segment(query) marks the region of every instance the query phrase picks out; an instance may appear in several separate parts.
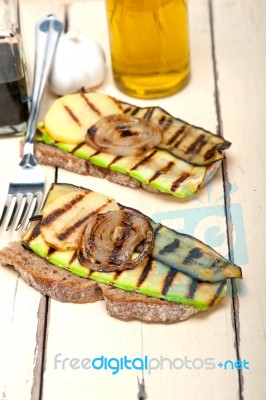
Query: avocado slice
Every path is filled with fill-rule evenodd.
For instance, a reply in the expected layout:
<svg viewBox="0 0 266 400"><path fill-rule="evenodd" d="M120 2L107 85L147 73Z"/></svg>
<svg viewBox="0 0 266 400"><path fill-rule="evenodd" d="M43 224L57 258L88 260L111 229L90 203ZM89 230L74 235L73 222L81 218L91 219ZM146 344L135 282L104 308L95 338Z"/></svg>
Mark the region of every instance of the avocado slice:
<svg viewBox="0 0 266 400"><path fill-rule="evenodd" d="M74 155L80 158L88 160L96 151L90 147L85 143L80 144L82 145L76 146L76 147L72 152Z"/></svg>

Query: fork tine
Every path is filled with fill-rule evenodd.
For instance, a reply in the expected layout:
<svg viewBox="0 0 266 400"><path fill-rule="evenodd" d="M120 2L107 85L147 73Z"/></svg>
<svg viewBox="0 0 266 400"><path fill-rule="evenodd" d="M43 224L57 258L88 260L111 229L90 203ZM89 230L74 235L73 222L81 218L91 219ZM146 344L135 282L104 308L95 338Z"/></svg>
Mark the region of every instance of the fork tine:
<svg viewBox="0 0 266 400"><path fill-rule="evenodd" d="M9 230L13 222L16 218L18 214L23 198L23 194L19 193L17 193L16 197L16 201L13 208L11 216L7 225L6 230L7 231Z"/></svg>
<svg viewBox="0 0 266 400"><path fill-rule="evenodd" d="M34 213L38 212L41 209L43 196L44 194L42 192L38 192L37 195L36 210L35 209Z"/></svg>
<svg viewBox="0 0 266 400"><path fill-rule="evenodd" d="M35 213L39 210L41 206L41 202L43 197L43 194L41 192L37 192L36 195L36 201L33 211L31 215L31 217L35 215Z"/></svg>
<svg viewBox="0 0 266 400"><path fill-rule="evenodd" d="M8 194L6 200L2 213L0 221L0 227L1 227L4 221L9 207L12 199L12 195Z"/></svg>
<svg viewBox="0 0 266 400"><path fill-rule="evenodd" d="M23 222L25 216L29 210L32 203L34 197L32 193L27 193L26 197L26 201L25 201L23 209L20 216L19 220L15 229L15 231L19 230Z"/></svg>

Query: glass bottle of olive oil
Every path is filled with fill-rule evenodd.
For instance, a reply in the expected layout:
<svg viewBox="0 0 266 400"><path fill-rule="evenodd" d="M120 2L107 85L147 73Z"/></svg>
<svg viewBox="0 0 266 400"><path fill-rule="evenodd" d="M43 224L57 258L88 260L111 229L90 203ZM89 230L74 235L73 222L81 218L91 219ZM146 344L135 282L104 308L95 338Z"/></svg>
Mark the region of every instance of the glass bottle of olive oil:
<svg viewBox="0 0 266 400"><path fill-rule="evenodd" d="M178 91L187 83L189 75L189 44L187 0L106 0L113 73L115 82L120 89L130 95L142 98L153 98L166 96Z"/></svg>

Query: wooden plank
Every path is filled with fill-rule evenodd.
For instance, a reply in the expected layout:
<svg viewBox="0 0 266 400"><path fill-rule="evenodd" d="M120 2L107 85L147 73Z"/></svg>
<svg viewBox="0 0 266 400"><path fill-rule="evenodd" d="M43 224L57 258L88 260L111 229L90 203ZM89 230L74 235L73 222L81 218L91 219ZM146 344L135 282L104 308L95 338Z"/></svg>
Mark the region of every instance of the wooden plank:
<svg viewBox="0 0 266 400"><path fill-rule="evenodd" d="M67 304L51 301L49 317L47 347L44 381L43 386L43 400L50 399L59 394L67 399L75 398L82 399L91 398L95 399L112 398L126 398L132 400L137 398L137 377L141 375L135 371L126 371L126 380L124 373L119 372L115 375L115 370L103 369L98 370L82 368L81 363L83 359L90 359L103 357L108 358L122 358L125 354L128 358L141 357L141 346L140 337L141 325L137 322L124 323L108 316L104 308L103 302L81 305ZM72 368L70 359L78 358L77 369ZM115 360L111 363L115 367ZM57 386L53 385L56 380ZM100 361L96 364L100 366Z"/></svg>
<svg viewBox="0 0 266 400"><path fill-rule="evenodd" d="M239 342L239 356L249 362L250 370L244 368L241 372L242 386L241 398L248 398L264 399L266 395L265 375L266 371L264 356L266 352L266 343L265 326L266 314L265 310L266 296L264 285L266 277L264 262L265 256L266 219L265 208L265 175L266 163L264 154L265 142L266 114L264 108L266 100L265 88L266 84L265 70L266 66L265 47L266 23L265 2L259 0L255 1L248 0L241 2L219 0L213 2L213 11L214 31L217 68L219 78L218 83L221 111L221 117L223 132L229 140L233 141L231 156L227 164L228 187L234 183L238 184L239 189L229 200L228 207L232 217L235 229L240 220L235 216L232 208L234 203L241 204L244 222L244 232L239 232L242 242L240 249L233 248L232 255L237 263L243 252L247 253L245 262L246 266L243 268L245 291L241 285L239 295L239 304L236 310L237 323L240 327Z"/></svg>
<svg viewBox="0 0 266 400"><path fill-rule="evenodd" d="M45 376L43 391L43 400L49 399L54 390L54 381L60 388L62 397L85 399L93 392L93 399L105 399L108 391L108 398L144 398L173 400L178 396L189 398L224 399L238 398L238 379L237 370L226 373L216 365L221 361L235 358L234 339L234 332L231 320L231 299L227 298L224 302L209 313L199 315L181 324L161 325L117 321L107 316L103 303L88 304L83 306L67 305L51 302L48 331ZM96 39L103 45L107 55L107 77L103 86L99 88L102 92L109 93L123 100L133 102L138 105L161 105L173 114L190 122L215 131L217 123L214 94L214 82L210 35L208 1L190 1L192 72L191 83L180 93L162 100L145 101L133 99L119 92L113 85L110 69L110 59L103 1L93 1L73 4L69 10L69 30L76 29ZM217 238L216 246L221 253L227 255L226 222L224 211L223 186L221 172L217 175L212 184L200 192L197 198L183 201L164 195L155 195L142 190L134 190L92 177L82 177L59 169L58 182L72 182L113 196L121 203L138 209L150 216L160 218L167 224L178 229L190 229L195 235L204 240L211 240L216 228ZM125 355L130 357L169 358L163 361L163 369L157 368L150 372L122 371L114 376L108 371L73 371L70 367L55 370L55 356L59 353L65 358L80 358L100 355L118 357ZM196 367L190 369L185 366L178 368L186 359L193 360ZM216 364L211 371L205 368L206 357ZM182 359L176 361L176 368L169 368L174 359ZM203 361L194 361L200 357Z"/></svg>
<svg viewBox="0 0 266 400"><path fill-rule="evenodd" d="M0 320L0 369L1 373L0 386L0 398L14 400L22 398L35 400L39 398L42 367L42 357L45 321L46 303L45 298L29 286L12 270L0 267L0 293L1 299ZM21 13L23 29L23 38L30 65L34 54L35 42L34 30L36 21L42 16L50 12L55 12L63 17L64 9L55 4L51 6L39 4L33 5L21 4ZM8 188L8 183L11 172L20 161L19 148L20 137L12 138L1 138L0 155L0 178L1 182L0 203L0 209L2 210ZM18 240L20 235L11 231L7 233L1 232L0 245L2 247L12 240ZM46 179L46 189L54 180L55 168L44 167ZM29 68L30 79L33 70Z"/></svg>

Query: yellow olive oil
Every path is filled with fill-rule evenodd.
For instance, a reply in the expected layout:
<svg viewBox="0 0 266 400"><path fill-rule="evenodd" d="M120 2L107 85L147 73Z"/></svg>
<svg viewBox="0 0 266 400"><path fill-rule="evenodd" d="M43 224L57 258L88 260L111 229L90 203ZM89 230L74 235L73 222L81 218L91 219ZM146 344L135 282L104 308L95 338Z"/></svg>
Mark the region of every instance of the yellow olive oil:
<svg viewBox="0 0 266 400"><path fill-rule="evenodd" d="M106 0L112 61L113 74L115 82L120 89L130 95L142 98L153 98L166 96L178 91L187 83L189 74L189 45L187 0Z"/></svg>

